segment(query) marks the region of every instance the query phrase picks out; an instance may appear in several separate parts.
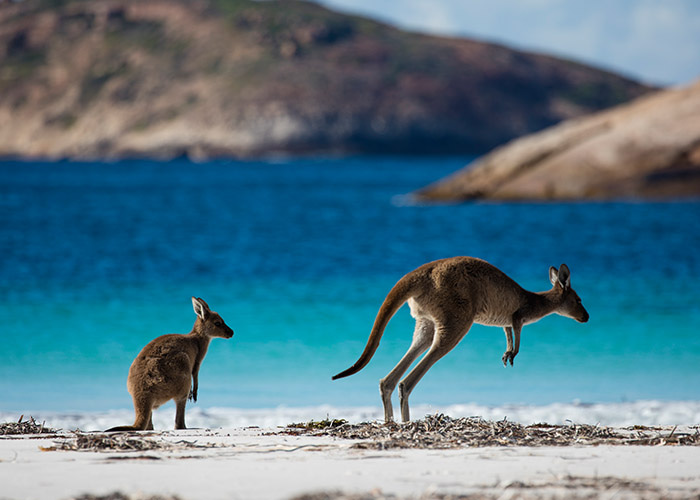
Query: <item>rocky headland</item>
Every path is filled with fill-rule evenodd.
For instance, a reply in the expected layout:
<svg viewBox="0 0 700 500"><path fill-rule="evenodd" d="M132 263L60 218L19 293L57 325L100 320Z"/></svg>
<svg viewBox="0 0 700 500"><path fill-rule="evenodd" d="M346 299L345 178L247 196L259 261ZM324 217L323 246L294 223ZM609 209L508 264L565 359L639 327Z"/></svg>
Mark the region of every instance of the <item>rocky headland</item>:
<svg viewBox="0 0 700 500"><path fill-rule="evenodd" d="M494 150L458 172L415 193L414 198L421 201L457 202L471 200L591 200L630 199L658 199L700 197L700 81L686 87L663 90L620 106L579 119L569 120L540 132L517 139Z"/></svg>

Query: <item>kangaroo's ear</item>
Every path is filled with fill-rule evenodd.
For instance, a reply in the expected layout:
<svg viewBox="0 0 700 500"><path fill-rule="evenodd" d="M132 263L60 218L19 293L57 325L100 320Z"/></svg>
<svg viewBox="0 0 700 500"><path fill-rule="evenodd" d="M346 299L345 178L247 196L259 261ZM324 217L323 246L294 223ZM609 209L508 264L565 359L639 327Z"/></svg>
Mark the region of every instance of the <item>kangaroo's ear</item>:
<svg viewBox="0 0 700 500"><path fill-rule="evenodd" d="M558 281L558 271L555 267L551 266L549 270L549 278L552 285L556 285Z"/></svg>
<svg viewBox="0 0 700 500"><path fill-rule="evenodd" d="M192 302L194 311L197 316L204 321L209 314L210 310L208 306L205 301L200 298L192 297Z"/></svg>
<svg viewBox="0 0 700 500"><path fill-rule="evenodd" d="M570 286L570 271L567 265L563 263L560 267L558 275L558 280L564 289L568 289Z"/></svg>

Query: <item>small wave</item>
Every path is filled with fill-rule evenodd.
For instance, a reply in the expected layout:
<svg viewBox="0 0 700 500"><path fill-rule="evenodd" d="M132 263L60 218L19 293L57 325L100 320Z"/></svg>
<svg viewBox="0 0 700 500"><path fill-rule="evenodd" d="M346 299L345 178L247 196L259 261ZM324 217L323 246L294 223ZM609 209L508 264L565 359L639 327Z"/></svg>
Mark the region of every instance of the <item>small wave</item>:
<svg viewBox="0 0 700 500"><path fill-rule="evenodd" d="M542 423L557 424L577 423L621 427L635 425L700 425L700 401L643 401L612 403L555 403L547 405L518 405L488 406L473 404L464 404L444 406L416 405L412 408L413 418L419 418L429 414L444 413L454 418L478 416L488 420L507 420L524 424ZM194 428L230 428L251 427L272 428L296 422L341 418L354 423L383 419L383 410L378 407L338 407L322 405L310 407L281 407L261 409L247 409L214 407L189 409L186 416L187 426ZM124 409L101 412L25 412L25 418L32 417L48 426L65 430L95 431L133 422L133 411ZM174 407L169 405L154 412L153 421L156 429L172 429L174 425ZM0 412L0 422L18 421L19 413Z"/></svg>

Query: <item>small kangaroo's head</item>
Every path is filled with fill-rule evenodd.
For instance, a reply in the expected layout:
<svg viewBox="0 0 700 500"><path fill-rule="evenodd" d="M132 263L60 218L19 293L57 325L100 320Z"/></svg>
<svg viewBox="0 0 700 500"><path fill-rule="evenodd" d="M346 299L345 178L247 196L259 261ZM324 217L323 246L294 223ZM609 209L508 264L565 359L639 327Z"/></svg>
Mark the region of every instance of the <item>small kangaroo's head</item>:
<svg viewBox="0 0 700 500"><path fill-rule="evenodd" d="M192 302L194 311L201 323L199 330L201 333L209 337L214 337L231 338L234 333L232 329L226 325L224 321L219 314L211 310L205 301L200 298L192 297Z"/></svg>
<svg viewBox="0 0 700 500"><path fill-rule="evenodd" d="M580 298L571 286L570 271L566 264L562 264L558 270L554 267L550 267L549 274L550 280L555 289L561 290L561 300L560 305L556 312L561 315L569 317L579 322L584 323L588 321L589 315L584 307Z"/></svg>

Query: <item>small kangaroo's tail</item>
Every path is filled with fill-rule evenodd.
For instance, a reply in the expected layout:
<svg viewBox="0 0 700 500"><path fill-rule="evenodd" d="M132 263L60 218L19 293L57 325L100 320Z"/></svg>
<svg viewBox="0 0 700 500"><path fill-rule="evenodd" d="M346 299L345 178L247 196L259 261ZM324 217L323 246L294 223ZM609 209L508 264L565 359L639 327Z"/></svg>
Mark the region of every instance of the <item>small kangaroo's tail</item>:
<svg viewBox="0 0 700 500"><path fill-rule="evenodd" d="M108 429L103 432L110 432L133 431L137 431L146 430L150 427L152 430L152 423L149 427L150 415L150 411L148 414L149 416L144 418L144 414L138 415L133 425L118 426Z"/></svg>
<svg viewBox="0 0 700 500"><path fill-rule="evenodd" d="M410 298L412 291L409 280L404 277L393 287L385 299L379 310L366 345L364 350L359 359L349 368L333 376L331 380L334 380L355 374L367 365L378 348L383 333L389 321L401 306Z"/></svg>
<svg viewBox="0 0 700 500"><path fill-rule="evenodd" d="M105 432L111 432L130 431L134 431L145 430L138 427L131 425L133 426L121 426L113 427L104 431Z"/></svg>

